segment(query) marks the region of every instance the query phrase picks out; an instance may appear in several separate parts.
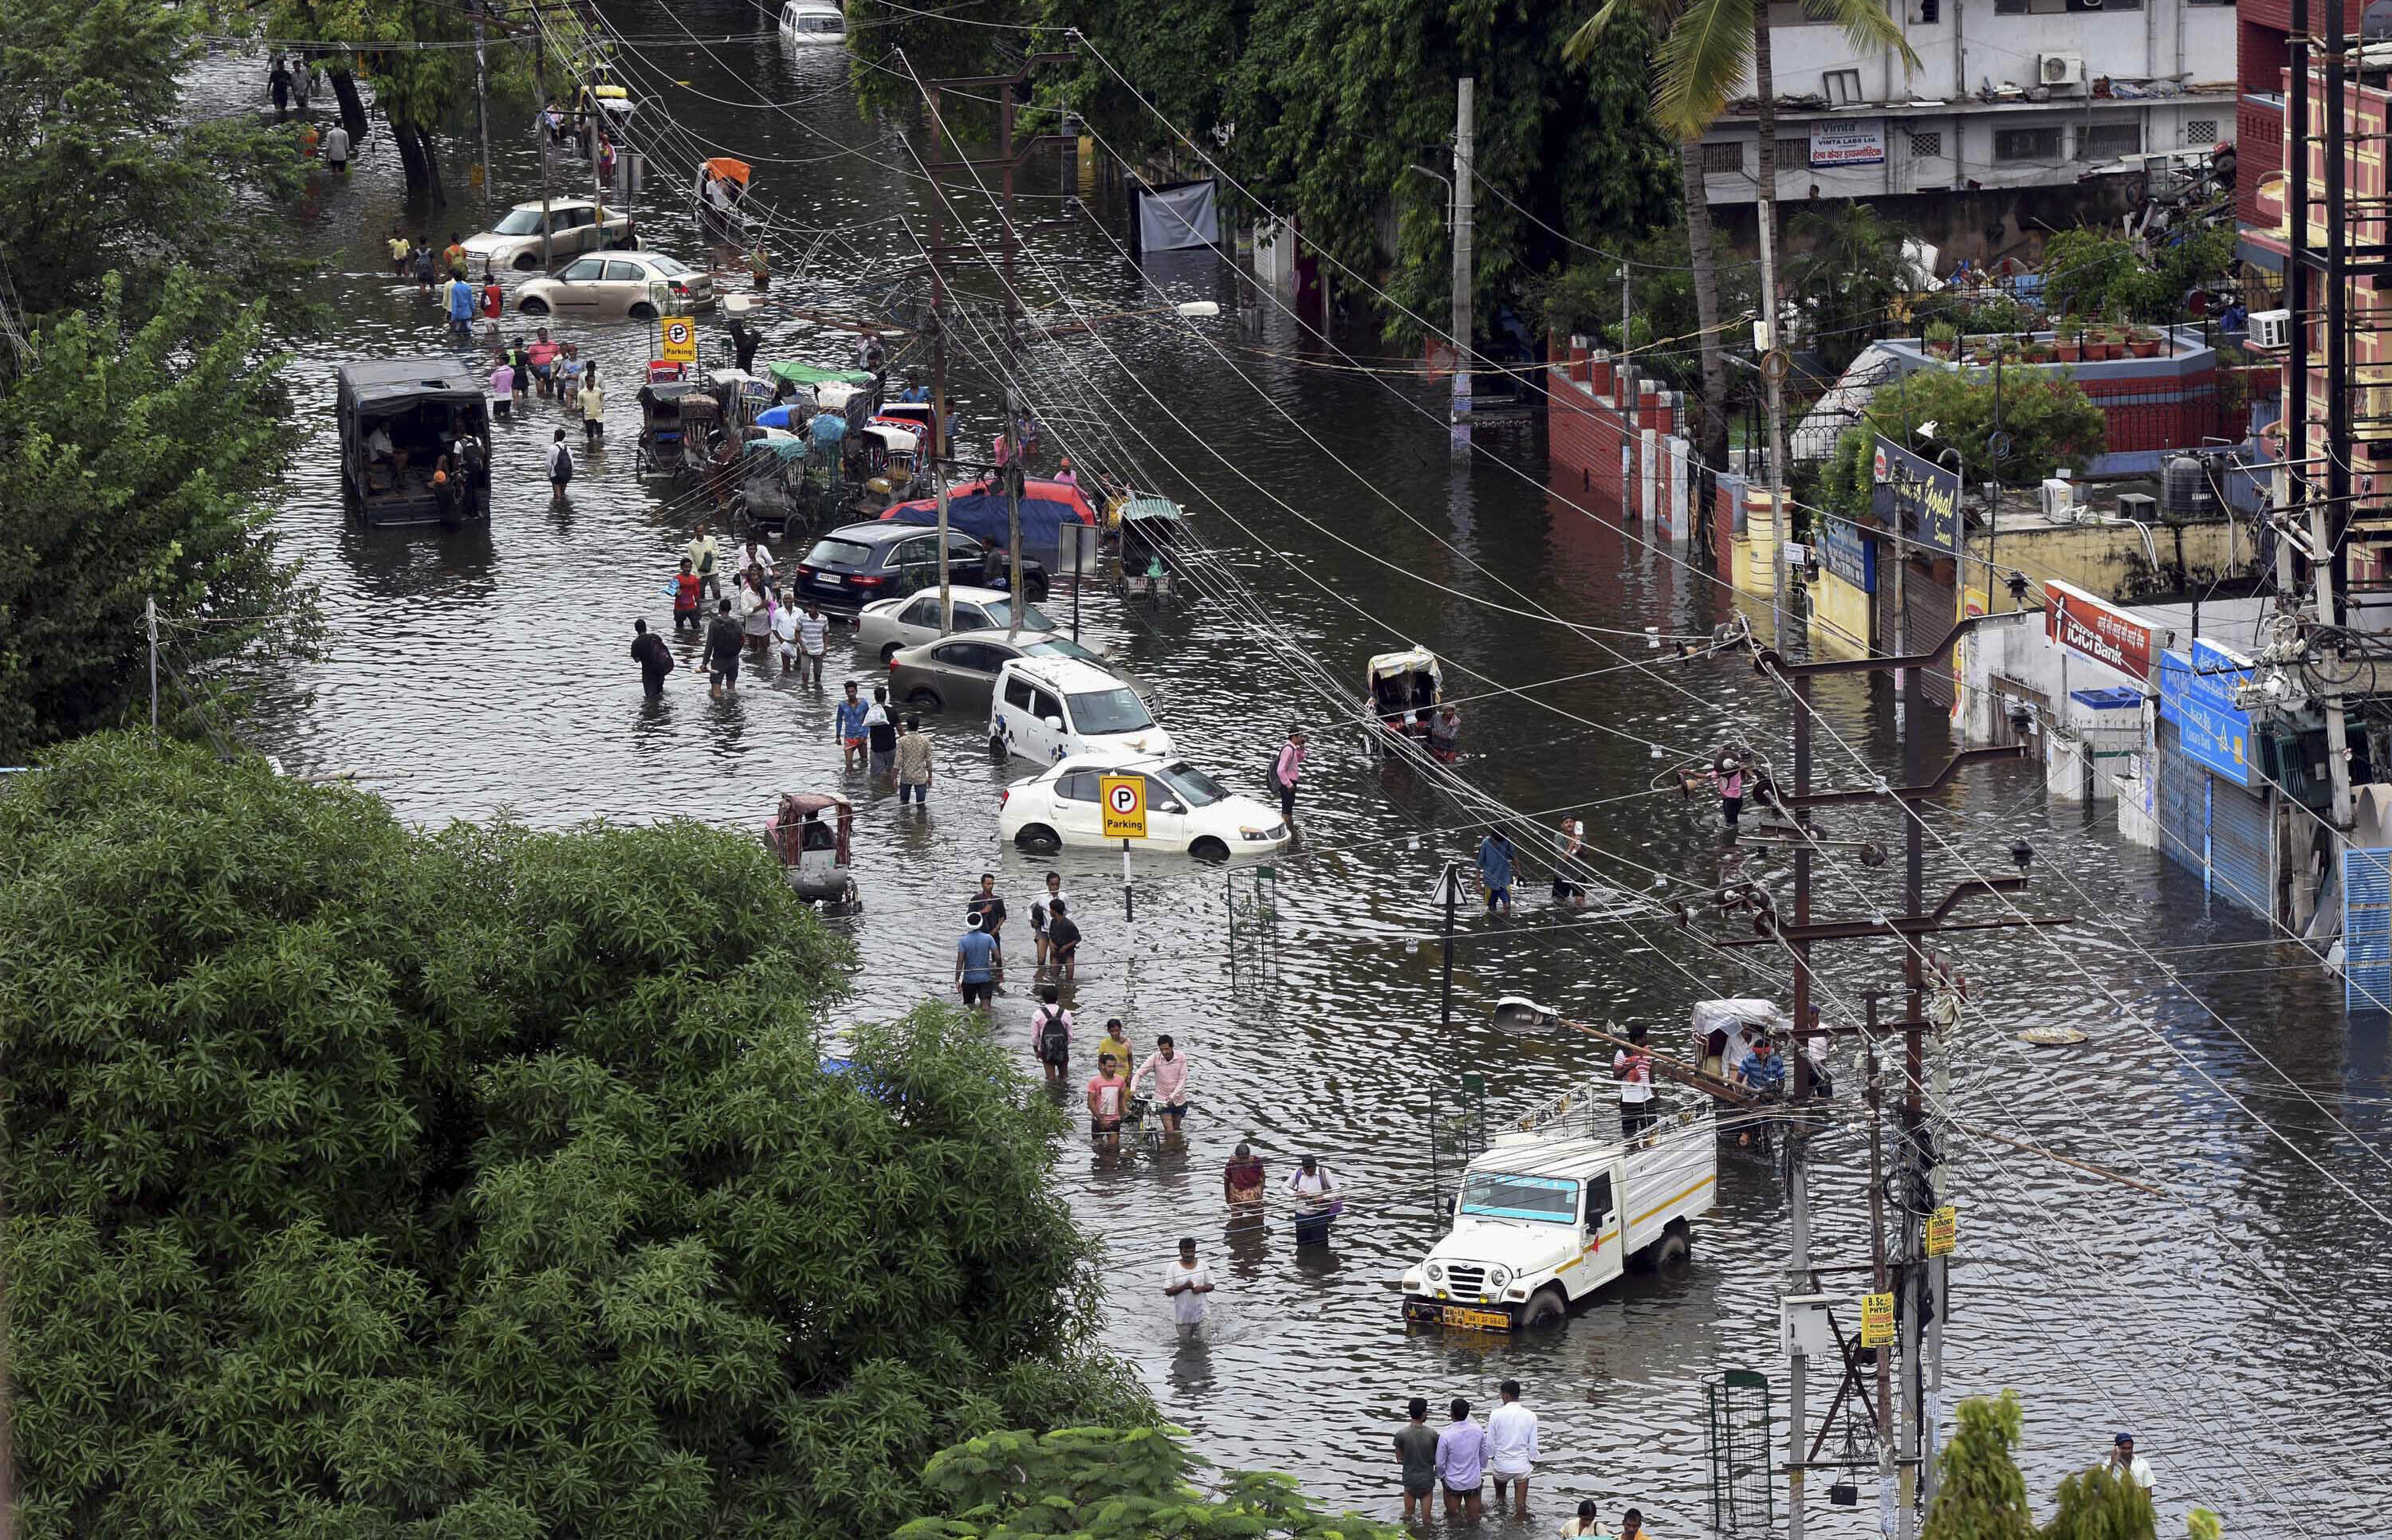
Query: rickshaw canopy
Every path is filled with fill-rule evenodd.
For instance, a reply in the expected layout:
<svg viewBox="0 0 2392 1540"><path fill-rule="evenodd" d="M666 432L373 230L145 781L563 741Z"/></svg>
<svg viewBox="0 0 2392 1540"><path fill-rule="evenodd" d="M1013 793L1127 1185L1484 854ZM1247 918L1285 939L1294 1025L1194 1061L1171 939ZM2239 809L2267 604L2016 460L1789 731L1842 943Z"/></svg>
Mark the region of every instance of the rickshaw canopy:
<svg viewBox="0 0 2392 1540"><path fill-rule="evenodd" d="M810 387L830 382L839 382L857 386L869 384L874 377L869 372L826 369L790 362L774 362L764 365L766 372L775 379L788 382L797 385Z"/></svg>
<svg viewBox="0 0 2392 1540"><path fill-rule="evenodd" d="M1440 687L1442 683L1441 669L1436 655L1426 648L1417 648L1375 655L1369 661L1367 677L1373 683L1383 679L1424 672Z"/></svg>
<svg viewBox="0 0 2392 1540"><path fill-rule="evenodd" d="M776 436L768 436L747 440L742 452L749 460L760 460L769 456L781 461L801 461L806 458L810 446L806 439L793 434L783 434Z"/></svg>
<svg viewBox="0 0 2392 1540"><path fill-rule="evenodd" d="M701 187L708 175L732 181L744 188L749 184L752 170L748 163L728 156L718 156L702 161L699 167Z"/></svg>

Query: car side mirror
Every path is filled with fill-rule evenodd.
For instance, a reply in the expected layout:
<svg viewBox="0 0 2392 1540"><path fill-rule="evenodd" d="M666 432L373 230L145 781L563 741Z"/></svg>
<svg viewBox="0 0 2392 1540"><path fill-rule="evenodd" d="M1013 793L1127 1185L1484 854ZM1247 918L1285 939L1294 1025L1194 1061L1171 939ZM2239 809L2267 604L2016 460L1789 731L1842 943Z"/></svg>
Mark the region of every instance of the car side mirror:
<svg viewBox="0 0 2392 1540"><path fill-rule="evenodd" d="M1169 813L1184 813L1186 809L1185 805L1176 800L1169 800L1162 804L1160 810Z"/></svg>
<svg viewBox="0 0 2392 1540"><path fill-rule="evenodd" d="M1049 717L1043 718L1045 724L1049 730L1059 731L1062 731L1063 725L1062 719L1059 717Z"/></svg>
<svg viewBox="0 0 2392 1540"><path fill-rule="evenodd" d="M1447 1218L1451 1219L1456 1212L1457 1199L1454 1195L1448 1195L1444 1200L1444 1212Z"/></svg>

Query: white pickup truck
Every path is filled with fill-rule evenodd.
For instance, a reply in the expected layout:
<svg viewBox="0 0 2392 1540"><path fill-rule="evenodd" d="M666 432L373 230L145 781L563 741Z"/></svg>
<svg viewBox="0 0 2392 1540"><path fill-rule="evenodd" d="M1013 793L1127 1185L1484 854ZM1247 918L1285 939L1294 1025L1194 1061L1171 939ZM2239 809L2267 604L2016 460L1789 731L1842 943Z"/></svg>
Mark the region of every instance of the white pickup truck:
<svg viewBox="0 0 2392 1540"><path fill-rule="evenodd" d="M1717 1155L1712 1107L1706 1102L1665 1110L1632 1142L1589 1136L1583 1114L1544 1131L1502 1134L1466 1168L1453 1211L1453 1229L1401 1278L1404 1315L1408 1322L1506 1332L1560 1322L1571 1305L1620 1276L1631 1265L1668 1268L1683 1263L1691 1245L1691 1220L1715 1206Z"/></svg>

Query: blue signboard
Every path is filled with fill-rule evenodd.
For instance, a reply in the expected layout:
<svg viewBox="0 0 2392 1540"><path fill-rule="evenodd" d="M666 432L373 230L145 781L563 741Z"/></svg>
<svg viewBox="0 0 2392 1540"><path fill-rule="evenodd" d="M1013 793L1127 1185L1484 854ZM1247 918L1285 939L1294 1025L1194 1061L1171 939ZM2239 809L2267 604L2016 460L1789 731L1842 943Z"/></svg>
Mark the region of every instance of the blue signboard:
<svg viewBox="0 0 2392 1540"><path fill-rule="evenodd" d="M1876 441L1873 461L1873 508L1878 522L1891 529L1898 513L1904 539L1950 554L1957 554L1961 487L1959 472L1919 457L1879 435Z"/></svg>
<svg viewBox="0 0 2392 1540"><path fill-rule="evenodd" d="M2163 653L2158 675L2160 717L2178 725L2182 749L2188 757L2246 789L2261 782L2253 760L2255 750L2250 716L2234 705L2233 689L2252 678L2252 665L2206 639L2194 641L2190 655L2171 650Z"/></svg>
<svg viewBox="0 0 2392 1540"><path fill-rule="evenodd" d="M1853 522L1835 517L1824 517L1819 524L1818 547L1824 567L1858 589L1872 594L1877 590L1877 540L1866 536Z"/></svg>

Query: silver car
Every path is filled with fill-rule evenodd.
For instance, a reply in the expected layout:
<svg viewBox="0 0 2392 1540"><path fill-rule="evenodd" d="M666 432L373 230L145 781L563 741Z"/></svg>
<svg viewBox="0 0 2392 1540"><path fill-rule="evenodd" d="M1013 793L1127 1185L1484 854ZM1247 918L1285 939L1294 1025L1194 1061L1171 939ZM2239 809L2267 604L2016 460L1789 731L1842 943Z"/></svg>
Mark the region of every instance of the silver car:
<svg viewBox="0 0 2392 1540"><path fill-rule="evenodd" d="M552 259L561 260L604 248L630 238L631 221L628 214L602 209L590 200L552 199L548 207L548 237L543 242L540 204L536 201L515 205L490 230L475 234L463 242L471 269L476 272L491 267L530 271L541 267L544 245Z"/></svg>
<svg viewBox="0 0 2392 1540"><path fill-rule="evenodd" d="M535 278L516 291L516 311L526 317L556 317L561 319L616 319L652 320L659 316L711 309L716 302L712 278L670 257L650 252L609 252L579 258L551 278Z"/></svg>
<svg viewBox="0 0 2392 1540"><path fill-rule="evenodd" d="M886 664L900 648L933 641L942 635L939 595L933 586L909 595L867 603L856 614L857 645ZM1016 625L1009 596L1001 589L957 584L950 587L955 630L1006 629ZM1021 633L1047 633L1058 628L1034 603L1023 606L1018 626ZM935 538L931 539L930 556L935 561Z"/></svg>
<svg viewBox="0 0 2392 1540"><path fill-rule="evenodd" d="M1068 658L1090 664L1119 675L1100 654L1060 634L1024 632L1011 637L1002 628L957 633L895 652L889 660L890 699L918 711L951 711L978 721L986 719L997 671L1013 657ZM1149 692L1140 681L1124 677L1124 681L1145 698Z"/></svg>

